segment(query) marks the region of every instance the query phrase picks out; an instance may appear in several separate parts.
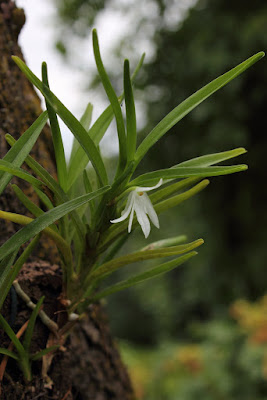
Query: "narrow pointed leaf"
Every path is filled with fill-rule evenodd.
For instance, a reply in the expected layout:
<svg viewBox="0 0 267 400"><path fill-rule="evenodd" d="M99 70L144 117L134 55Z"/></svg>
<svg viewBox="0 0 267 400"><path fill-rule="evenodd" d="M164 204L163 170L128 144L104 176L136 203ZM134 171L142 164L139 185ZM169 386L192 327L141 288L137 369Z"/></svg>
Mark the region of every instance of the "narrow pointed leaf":
<svg viewBox="0 0 267 400"><path fill-rule="evenodd" d="M27 197L24 193L17 185L13 184L11 186L15 193L18 198L27 209L36 217L40 216L40 215L44 214L44 211L41 209Z"/></svg>
<svg viewBox="0 0 267 400"><path fill-rule="evenodd" d="M35 354L31 356L31 359L34 361L36 361L40 359L49 353L54 351L60 347L59 345L53 345L55 346L51 346L42 350Z"/></svg>
<svg viewBox="0 0 267 400"><path fill-rule="evenodd" d="M68 201L69 199L66 193L62 189L51 175L34 159L30 156L27 156L25 160L26 164L38 175L49 189L55 194L57 199L62 203ZM81 241L85 232L83 224L79 217L75 211L71 212L71 217L74 223L76 230L80 237ZM17 141L9 135L5 135L7 140L10 145L14 145Z"/></svg>
<svg viewBox="0 0 267 400"><path fill-rule="evenodd" d="M111 187L107 186L92 193L80 196L63 204L56 207L37 218L17 232L1 246L0 251L0 259L2 259L12 252L16 248L27 242L31 238L39 233L56 221L77 208L86 203L101 195L107 191Z"/></svg>
<svg viewBox="0 0 267 400"><path fill-rule="evenodd" d="M198 182L202 178L198 178L192 177L194 178L189 178L183 179L181 180L156 191L149 196L151 201L153 204L158 202L166 198L171 196L171 195L192 185Z"/></svg>
<svg viewBox="0 0 267 400"><path fill-rule="evenodd" d="M34 145L44 126L47 121L48 115L47 117L47 112L42 113L37 119L23 134L17 141L15 145L11 148L5 156L4 156L2 161L12 163L13 167L20 167L31 150ZM1 170L0 173L0 194L1 194L12 178L12 174L10 174Z"/></svg>
<svg viewBox="0 0 267 400"><path fill-rule="evenodd" d="M216 164L226 160L234 158L247 152L246 149L242 148L238 148L228 151L211 154L206 155L198 157L185 161L174 166L171 168L184 167L208 167L214 164Z"/></svg>
<svg viewBox="0 0 267 400"><path fill-rule="evenodd" d="M35 178L30 174L22 169L14 166L13 164L3 160L0 160L0 171L4 171L9 173L11 177L10 179L12 178L12 174L14 176L16 176L30 183L34 186L40 188L43 186L43 182Z"/></svg>
<svg viewBox="0 0 267 400"><path fill-rule="evenodd" d="M79 142L82 147L87 154L98 176L101 183L103 184L107 183L107 176L103 161L95 145L80 122L73 115L54 94L50 91L48 87L41 82L37 77L25 64L21 59L16 56L12 56L13 59L22 71L31 82L33 84L38 88L54 110L68 127Z"/></svg>
<svg viewBox="0 0 267 400"><path fill-rule="evenodd" d="M15 333L7 322L1 314L0 315L0 325L4 330L9 337L12 342L20 355L24 355L25 353L25 351L21 343L18 338L17 338Z"/></svg>
<svg viewBox="0 0 267 400"><path fill-rule="evenodd" d="M19 357L13 352L5 348L0 348L0 354L6 355L7 356L16 360L19 360Z"/></svg>
<svg viewBox="0 0 267 400"><path fill-rule="evenodd" d="M124 122L120 105L116 94L112 86L108 76L105 70L101 57L99 49L98 39L96 30L94 28L93 33L93 45L95 60L99 75L101 79L104 88L111 104L115 117L117 126L117 130L119 143L119 164L118 171L122 172L126 164L126 138L125 131Z"/></svg>
<svg viewBox="0 0 267 400"><path fill-rule="evenodd" d="M12 266L16 258L17 254L19 250L19 247L18 247L14 249L13 253L3 258L0 262L0 310L1 308L7 293L5 292L6 288L6 283L8 280L9 275L11 270L12 270ZM12 284L13 280L11 283Z"/></svg>
<svg viewBox="0 0 267 400"><path fill-rule="evenodd" d="M36 319L44 300L44 297L45 296L41 297L33 310L30 317L28 325L26 331L24 335L23 346L26 352L29 354L30 350L30 346L33 333Z"/></svg>
<svg viewBox="0 0 267 400"><path fill-rule="evenodd" d="M53 144L54 148L57 170L58 179L59 183L64 190L66 190L67 184L67 171L65 155L62 139L61 133L58 121L57 116L54 110L47 100L45 98L46 106L48 113L52 135ZM47 71L47 64L43 61L42 68L42 79L44 84L49 88L49 85Z"/></svg>
<svg viewBox="0 0 267 400"><path fill-rule="evenodd" d="M243 72L264 56L264 52L259 52L229 71L214 80L196 92L176 107L166 116L162 119L159 123L149 134L143 141L138 148L135 157L136 167L147 152L156 142L178 122L198 105L214 93Z"/></svg>
<svg viewBox="0 0 267 400"><path fill-rule="evenodd" d="M89 161L88 156L80 145L74 152L74 148L69 165L68 174L68 190L69 190L80 174L87 165ZM89 135L94 142L96 146L98 146L114 117L113 109L110 104L99 117L88 131ZM143 63L145 55L143 54L131 77L133 83ZM124 93L118 98L119 103L121 103L124 97ZM78 142L74 141L74 145Z"/></svg>
<svg viewBox="0 0 267 400"><path fill-rule="evenodd" d="M118 283L105 289L94 296L91 300L91 302L97 301L109 295L120 291L136 285L145 281L151 279L168 272L179 266L190 259L190 258L198 254L196 252L190 252L190 253L160 265L145 272L134 276L128 279Z"/></svg>
<svg viewBox="0 0 267 400"><path fill-rule="evenodd" d="M88 164L88 161L89 163L88 157L81 146L80 145L76 138L74 136L73 140L71 153L68 168L68 181L69 179L69 170L71 170L74 157L79 148L81 153L86 159ZM93 105L89 102L80 120L80 122L83 126L87 132L88 132L91 122L92 117ZM68 184L67 191L69 187L69 185Z"/></svg>
<svg viewBox="0 0 267 400"><path fill-rule="evenodd" d="M30 243L23 252L15 263L12 269L11 267L16 257L18 250L18 248L14 253L10 258L10 262L5 264L3 269L1 267L2 261L0 264L0 310L6 297L11 287L13 282L17 277L21 269L36 246L39 240L39 236L36 236ZM5 279L1 279L3 275L5 275ZM5 268L6 273L2 270Z"/></svg>
<svg viewBox="0 0 267 400"><path fill-rule="evenodd" d="M136 147L136 117L134 99L132 86L131 82L130 73L129 61L125 59L124 66L124 91L125 95L126 115L127 137L127 161L129 162L133 160L134 158Z"/></svg>
<svg viewBox="0 0 267 400"><path fill-rule="evenodd" d="M156 213L160 213L176 206L187 200L197 194L201 191L206 188L209 183L209 180L205 179L196 185L192 188L183 193L177 195L162 201L154 205L154 210L155 208Z"/></svg>
<svg viewBox="0 0 267 400"><path fill-rule="evenodd" d="M180 167L165 169L160 170L144 174L133 180L130 184L132 186L139 186L156 183L160 178L165 179L174 179L190 177L207 177L225 175L240 172L245 170L248 168L247 165L236 165L232 166L222 166L200 167Z"/></svg>
<svg viewBox="0 0 267 400"><path fill-rule="evenodd" d="M183 254L194 249L199 246L205 242L201 239L192 242L187 244L157 249L153 250L141 251L123 256L117 258L106 263L99 267L96 271L92 273L91 278L93 279L97 279L106 275L108 275L118 269L126 265L145 260L152 259L167 257L177 255Z"/></svg>
<svg viewBox="0 0 267 400"><path fill-rule="evenodd" d="M171 246L175 246L180 244L186 241L187 237L184 235L178 235L180 236L173 237L166 239L165 239L151 243L140 250L143 251L152 250L164 248Z"/></svg>
<svg viewBox="0 0 267 400"><path fill-rule="evenodd" d="M40 190L36 188L34 188L35 191L40 200L45 206L48 210L54 208L54 206L50 199L49 199L47 195Z"/></svg>

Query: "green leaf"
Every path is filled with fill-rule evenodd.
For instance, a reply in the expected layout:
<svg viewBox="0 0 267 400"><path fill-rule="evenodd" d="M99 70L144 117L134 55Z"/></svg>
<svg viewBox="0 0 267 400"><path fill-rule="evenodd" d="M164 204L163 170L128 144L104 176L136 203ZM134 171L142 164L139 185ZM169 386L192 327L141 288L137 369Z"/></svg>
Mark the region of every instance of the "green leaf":
<svg viewBox="0 0 267 400"><path fill-rule="evenodd" d="M68 171L68 191L76 180L83 170L87 165L89 161L88 156L80 145L79 147L75 146L76 150L73 149L72 157L69 164ZM88 134L94 142L96 146L97 146L105 133L111 122L114 117L113 111L110 105L100 116L88 132Z"/></svg>
<svg viewBox="0 0 267 400"><path fill-rule="evenodd" d="M2 161L6 162L11 163L13 167L20 167L31 150L35 143L44 126L47 121L47 113L45 112L40 115L34 123L25 131L21 137L17 140L16 145L13 146L4 157ZM6 172L2 172L3 168L0 173L0 194L1 194L12 178L12 174Z"/></svg>
<svg viewBox="0 0 267 400"><path fill-rule="evenodd" d="M55 207L54 206L50 199L49 199L47 195L40 190L36 188L34 188L35 191L40 200L45 206L47 209L51 209Z"/></svg>
<svg viewBox="0 0 267 400"><path fill-rule="evenodd" d="M73 148L71 158L69 165L68 174L68 190L69 190L80 174L87 165L89 161L88 157L82 148L82 147L77 148L74 155L74 146ZM113 109L110 104L99 117L93 125L88 132L89 135L94 142L96 146L99 145L100 142L108 128L114 117ZM143 54L131 77L133 83L137 74L142 66L145 55ZM122 93L118 100L120 104L124 97L124 93ZM76 143L74 140L74 144Z"/></svg>
<svg viewBox="0 0 267 400"><path fill-rule="evenodd" d="M171 179L184 178L192 176L197 177L207 177L225 175L240 172L245 170L248 168L247 165L235 165L233 166L223 166L201 167L180 167L165 169L160 170L144 174L138 177L131 182L130 182L129 186L137 186L156 183L160 178L165 179Z"/></svg>
<svg viewBox="0 0 267 400"><path fill-rule="evenodd" d="M238 148L228 151L211 154L206 155L198 157L185 161L174 166L171 168L184 167L207 167L238 156L243 154L247 152L246 149L242 148Z"/></svg>
<svg viewBox="0 0 267 400"><path fill-rule="evenodd" d="M136 117L134 99L132 86L131 82L130 73L129 61L125 59L124 66L124 91L125 95L126 113L127 138L127 152L128 162L134 160L134 158L136 147Z"/></svg>
<svg viewBox="0 0 267 400"><path fill-rule="evenodd" d="M92 118L93 107L94 106L90 103L89 102L80 120L81 125L82 124L86 131L88 131L90 127Z"/></svg>
<svg viewBox="0 0 267 400"><path fill-rule="evenodd" d="M26 248L15 263L13 268L11 268L18 252L19 248L10 256L6 256L10 259L8 263L3 263L3 267L1 261L0 265L0 310L6 297L11 287L13 282L17 277L21 269L27 260L28 258L35 248L39 240L39 236L36 236Z"/></svg>
<svg viewBox="0 0 267 400"><path fill-rule="evenodd" d="M63 204L56 207L37 218L17 232L1 246L0 251L0 259L2 259L12 252L19 246L20 246L52 224L56 221L77 208L86 203L101 195L107 191L111 187L107 186L92 193L80 196Z"/></svg>
<svg viewBox="0 0 267 400"><path fill-rule="evenodd" d="M125 167L127 161L126 142L126 138L125 131L124 122L120 105L118 98L112 86L108 76L105 70L101 57L99 49L98 39L96 30L94 29L92 33L93 37L93 47L95 59L96 64L100 78L107 95L112 107L115 117L117 126L117 130L119 143L119 163L118 168L117 175L122 172Z"/></svg>
<svg viewBox="0 0 267 400"><path fill-rule="evenodd" d="M18 198L27 209L36 217L40 216L40 215L44 214L44 211L41 209L27 197L24 193L17 185L13 184L11 186L15 193Z"/></svg>
<svg viewBox="0 0 267 400"><path fill-rule="evenodd" d="M83 126L87 132L88 132L91 122L92 117L93 105L89 102L80 120L80 122ZM89 163L88 157L81 146L80 145L76 138L74 136L73 140L71 153L69 163L68 170L71 169L74 157L79 148L83 158L84 156ZM69 179L69 171L68 173L68 181ZM68 184L67 191L70 186Z"/></svg>
<svg viewBox="0 0 267 400"><path fill-rule="evenodd" d="M193 185L194 184L198 182L202 178L196 178L195 177L191 178L183 179L170 185L163 187L163 188L156 191L149 196L150 199L153 204L158 202L181 190Z"/></svg>
<svg viewBox="0 0 267 400"><path fill-rule="evenodd" d="M180 236L173 237L166 239L165 239L148 244L148 245L141 249L141 251L152 250L169 247L170 246L175 246L184 242L188 239L187 238L185 235L178 235Z"/></svg>
<svg viewBox="0 0 267 400"><path fill-rule="evenodd" d="M41 297L33 310L33 311L31 314L28 325L26 331L24 335L23 346L27 354L28 353L29 355L30 350L30 346L33 333L36 319L44 300L44 297L45 296Z"/></svg>
<svg viewBox="0 0 267 400"><path fill-rule="evenodd" d="M27 156L25 160L26 164L40 177L45 184L56 196L58 200L62 203L69 201L69 199L67 195L58 184L50 174L35 160L31 156ZM85 231L83 224L79 217L75 211L71 212L71 217L74 223L76 230L79 236L82 242ZM16 142L14 138L10 135L6 135L6 139L11 146Z"/></svg>
<svg viewBox="0 0 267 400"><path fill-rule="evenodd" d="M264 56L264 52L259 52L229 71L217 78L196 92L176 107L166 116L162 119L159 123L149 134L143 141L138 148L135 156L136 166L137 166L144 156L153 145L167 132L178 122L198 105L214 93L243 72Z"/></svg>
<svg viewBox="0 0 267 400"><path fill-rule="evenodd" d="M0 171L4 171L14 176L16 176L32 184L32 185L37 187L40 188L42 187L44 183L41 181L33 177L32 175L20 168L13 166L13 164L3 160L0 160ZM11 175L11 177L10 180L12 177Z"/></svg>
<svg viewBox="0 0 267 400"><path fill-rule="evenodd" d="M91 302L97 301L109 295L120 291L125 289L136 285L149 279L151 279L168 272L179 266L190 259L190 258L198 254L195 252L190 252L190 253L160 265L145 272L134 276L128 279L118 283L103 290L96 294L91 300Z"/></svg>
<svg viewBox="0 0 267 400"><path fill-rule="evenodd" d="M53 345L55 346L51 346L42 350L31 356L31 359L34 361L36 361L40 359L47 354L59 348L61 346L57 345Z"/></svg>
<svg viewBox="0 0 267 400"><path fill-rule="evenodd" d="M18 352L20 357L25 355L25 350L14 332L3 316L0 313L0 325L4 330L9 337L13 344L16 348Z"/></svg>
<svg viewBox="0 0 267 400"><path fill-rule="evenodd" d="M68 127L79 142L83 148L92 164L100 180L101 184L107 184L107 176L104 164L102 159L94 143L87 133L83 126L49 89L49 88L40 81L37 77L25 64L21 59L16 56L12 56L13 59L22 71L30 81L33 84L38 88L54 110Z"/></svg>
<svg viewBox="0 0 267 400"><path fill-rule="evenodd" d="M86 193L91 193L93 191L91 183L86 170L84 170L83 173L83 180L84 186ZM90 209L91 211L91 215L93 215L95 211L95 205L94 201L91 201L89 204Z"/></svg>
<svg viewBox="0 0 267 400"><path fill-rule="evenodd" d="M47 100L45 100L49 118L55 155L57 170L58 180L61 187L65 191L67 187L67 171L65 155L62 139L61 133L58 121L57 116L52 107ZM47 71L47 65L44 61L42 64L42 81L49 89L49 85Z"/></svg>
<svg viewBox="0 0 267 400"><path fill-rule="evenodd" d="M4 348L0 348L0 353L16 360L19 360L19 358L16 354L9 350Z"/></svg>
<svg viewBox="0 0 267 400"><path fill-rule="evenodd" d="M19 250L18 246L13 252L13 253L3 258L0 263L0 310L5 299L11 285L7 289L7 285L8 286L7 282L9 282L9 276L12 270L12 266ZM12 280L11 284L12 284L13 280Z"/></svg>
<svg viewBox="0 0 267 400"><path fill-rule="evenodd" d="M203 239L199 239L195 241L187 244L186 244L164 248L161 248L153 250L141 251L123 256L119 257L104 264L91 274L90 279L97 279L110 274L123 266L137 262L146 260L166 257L183 254L194 249L204 243Z"/></svg>
<svg viewBox="0 0 267 400"><path fill-rule="evenodd" d="M157 214L167 210L176 206L187 200L197 194L201 191L206 188L209 183L209 180L205 179L196 185L192 188L183 193L177 195L162 201L154 205L154 208Z"/></svg>

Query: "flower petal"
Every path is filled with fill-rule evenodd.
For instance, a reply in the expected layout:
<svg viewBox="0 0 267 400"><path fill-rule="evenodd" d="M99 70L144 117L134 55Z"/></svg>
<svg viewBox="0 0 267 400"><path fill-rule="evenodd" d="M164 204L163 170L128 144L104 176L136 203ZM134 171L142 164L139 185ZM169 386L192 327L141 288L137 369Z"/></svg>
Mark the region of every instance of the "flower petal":
<svg viewBox="0 0 267 400"><path fill-rule="evenodd" d="M127 202L125 208L122 212L121 218L120 216L119 218L109 221L112 223L116 223L124 221L129 215L131 211L134 201L134 192L131 192L127 200Z"/></svg>
<svg viewBox="0 0 267 400"><path fill-rule="evenodd" d="M134 210L133 206L130 214L130 215L128 227L128 233L132 232L131 231L133 219L134 214Z"/></svg>
<svg viewBox="0 0 267 400"><path fill-rule="evenodd" d="M134 208L136 213L136 215L138 222L140 225L145 236L145 238L147 238L150 232L150 223L148 218L145 212L143 202L141 199L143 197L138 196L139 198L135 200L134 204Z"/></svg>
<svg viewBox="0 0 267 400"><path fill-rule="evenodd" d="M145 211L148 216L153 224L158 228L159 228L159 220L157 215L155 211L151 201L147 194L145 192L143 195L145 207Z"/></svg>
<svg viewBox="0 0 267 400"><path fill-rule="evenodd" d="M136 192L145 192L153 190L161 186L163 182L163 179L161 178L158 183L154 186L150 187L138 187L136 188Z"/></svg>

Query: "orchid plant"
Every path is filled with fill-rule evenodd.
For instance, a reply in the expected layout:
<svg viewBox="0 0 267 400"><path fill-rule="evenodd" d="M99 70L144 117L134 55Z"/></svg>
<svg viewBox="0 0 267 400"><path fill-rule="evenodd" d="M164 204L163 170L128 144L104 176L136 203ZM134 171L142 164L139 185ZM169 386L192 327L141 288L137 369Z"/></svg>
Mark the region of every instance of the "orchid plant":
<svg viewBox="0 0 267 400"><path fill-rule="evenodd" d="M92 105L88 104L80 121L68 110L49 88L46 63L42 64L42 81L17 57L12 57L20 69L45 98L47 109L17 141L7 133L6 138L11 148L0 162L0 195L15 175L32 185L43 207L36 206L17 185L11 185L15 194L31 213L33 218L0 210L0 217L24 226L0 247L0 308L3 303L14 281L42 234L49 236L58 247L63 275L62 294L68 306L69 321L79 320L86 313L89 304L109 295L176 268L198 253L194 250L204 242L201 238L186 244L184 236L164 239L149 245L133 253L116 257L117 253L133 231L140 225L146 239L150 232L150 221L159 229L158 215L196 195L209 184L208 177L230 174L246 170L246 165L221 166L216 164L245 153L246 149L240 148L215 154L203 155L168 168L136 175L136 168L154 144L177 123L198 105L264 56L263 52L256 54L208 84L173 109L145 138L137 148L136 116L133 89L135 78L143 62L143 55L131 77L128 59L124 63L124 91L119 97L115 92L104 67L100 53L97 32L93 30L93 49L98 72L110 104L91 127ZM58 182L53 178L42 165L32 158L29 154L44 126L49 119L55 154ZM99 147L100 141L115 117L119 146L117 169L114 178L110 181ZM108 286L102 284L112 273L125 266L140 261L171 258L170 259L114 285ZM66 161L59 124L58 117L64 122L74 136L74 140L70 160ZM17 258L20 247L30 241L22 254ZM20 167L26 163L35 176ZM125 100L126 112L125 117L120 106ZM95 180L88 172L88 168L95 172Z"/></svg>

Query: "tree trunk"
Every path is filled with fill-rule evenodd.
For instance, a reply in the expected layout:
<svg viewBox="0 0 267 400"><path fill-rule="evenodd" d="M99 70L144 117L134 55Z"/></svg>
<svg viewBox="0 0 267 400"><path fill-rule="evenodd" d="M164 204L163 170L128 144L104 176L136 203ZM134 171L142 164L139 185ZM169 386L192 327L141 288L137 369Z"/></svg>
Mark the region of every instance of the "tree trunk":
<svg viewBox="0 0 267 400"><path fill-rule="evenodd" d="M66 342L61 347L53 358L50 366L45 369L45 364L39 361L32 364L33 379L30 383L26 383L16 363L9 359L3 373L0 399L57 399L61 400L80 399L104 400L111 399L126 400L135 399L130 381L110 333L105 313L99 303L89 307L88 318L74 327ZM8 149L4 136L6 132L17 138L28 128L41 112L40 100L31 85L19 70L11 59L11 55L17 55L22 58L22 54L17 42L18 35L25 21L24 11L15 7L14 1L6 0L0 0L0 154L2 158ZM41 242L34 255L24 266L18 278L19 284L34 302L38 301L43 294L45 296L44 309L49 316L59 324L65 319L66 313L60 299L62 282L57 253L55 247L46 239ZM33 151L32 155L48 169L51 174L55 174L54 160L50 133L47 125L43 131ZM10 292L1 311L6 318L10 320L10 314L14 314L14 306L18 302L12 327L16 333L29 318L31 312L22 300L14 298ZM38 318L35 328L32 346L32 352L45 348L48 342L53 341L53 335ZM0 209L21 213L27 212L13 194L12 189L8 187L0 198ZM14 224L0 220L0 245L19 228ZM4 333L0 330L0 347L8 347L10 341ZM28 196L34 197L30 187L20 181L19 184ZM0 366L0 376L3 369L3 362Z"/></svg>

